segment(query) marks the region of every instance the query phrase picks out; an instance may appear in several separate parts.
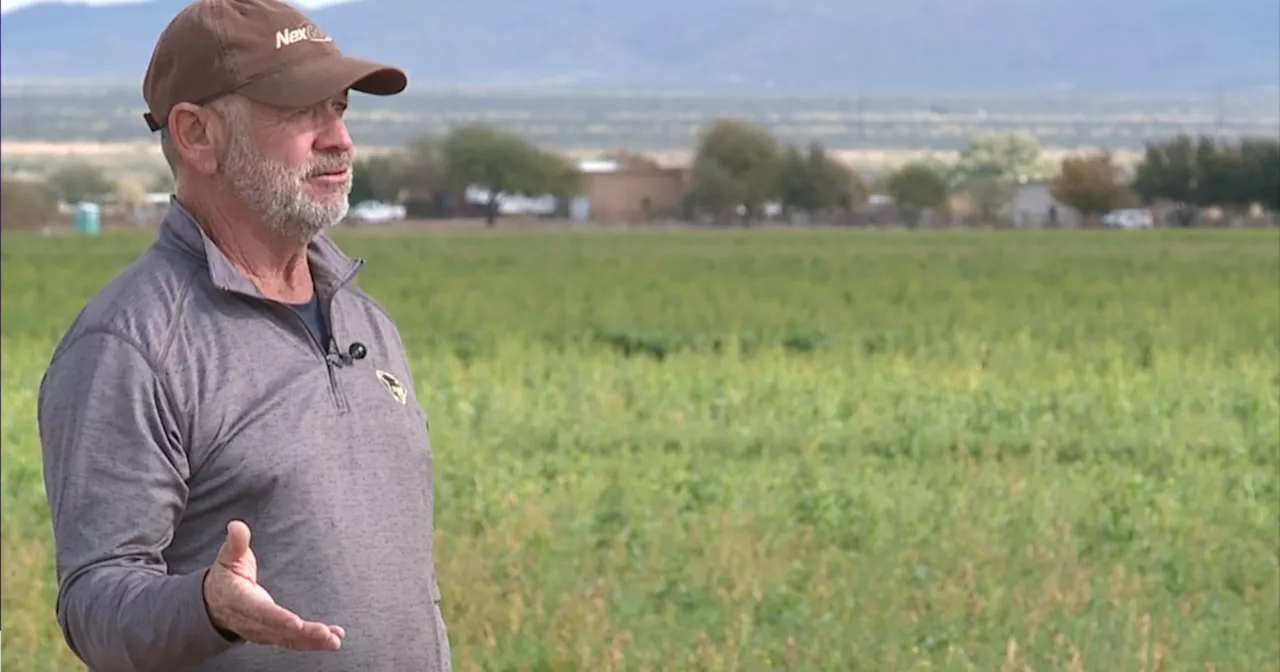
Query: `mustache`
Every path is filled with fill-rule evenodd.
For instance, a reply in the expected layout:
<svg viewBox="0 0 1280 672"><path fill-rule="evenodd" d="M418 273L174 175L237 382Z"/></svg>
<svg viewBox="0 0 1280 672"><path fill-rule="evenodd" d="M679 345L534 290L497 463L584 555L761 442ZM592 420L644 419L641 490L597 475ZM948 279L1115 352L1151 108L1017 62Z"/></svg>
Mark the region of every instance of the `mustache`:
<svg viewBox="0 0 1280 672"><path fill-rule="evenodd" d="M324 155L308 164L303 173L303 178L309 178L324 173L339 170L350 169L352 165L352 161L350 157L343 153Z"/></svg>

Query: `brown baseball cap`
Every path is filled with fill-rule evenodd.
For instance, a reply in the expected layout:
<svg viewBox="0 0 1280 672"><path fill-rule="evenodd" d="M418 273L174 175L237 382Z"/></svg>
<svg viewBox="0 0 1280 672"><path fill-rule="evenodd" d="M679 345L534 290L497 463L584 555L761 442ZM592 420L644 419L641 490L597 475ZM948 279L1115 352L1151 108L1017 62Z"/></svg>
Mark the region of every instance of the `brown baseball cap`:
<svg viewBox="0 0 1280 672"><path fill-rule="evenodd" d="M291 108L309 107L348 89L375 95L395 95L407 87L407 76L401 69L344 55L332 40L298 9L280 0L197 0L180 11L162 33L156 45L143 84L143 95L149 109L143 116L153 132L165 127L172 108L182 102L202 105L234 91L258 103Z"/></svg>

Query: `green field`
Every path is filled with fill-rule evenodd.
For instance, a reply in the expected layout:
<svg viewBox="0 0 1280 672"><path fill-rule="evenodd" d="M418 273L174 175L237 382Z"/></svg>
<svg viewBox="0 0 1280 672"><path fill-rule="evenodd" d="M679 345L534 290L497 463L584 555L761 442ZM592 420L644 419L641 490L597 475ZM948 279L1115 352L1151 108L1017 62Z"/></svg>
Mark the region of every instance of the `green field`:
<svg viewBox="0 0 1280 672"><path fill-rule="evenodd" d="M1280 233L1268 231L866 233L846 232L338 235L347 249L370 260L359 281L398 318L434 432L438 485L438 563L457 670L1276 670L1280 661ZM77 669L61 642L53 611L55 584L34 417L37 387L52 346L86 299L149 242L149 233L86 239L6 235L3 240L3 667L9 671Z"/></svg>

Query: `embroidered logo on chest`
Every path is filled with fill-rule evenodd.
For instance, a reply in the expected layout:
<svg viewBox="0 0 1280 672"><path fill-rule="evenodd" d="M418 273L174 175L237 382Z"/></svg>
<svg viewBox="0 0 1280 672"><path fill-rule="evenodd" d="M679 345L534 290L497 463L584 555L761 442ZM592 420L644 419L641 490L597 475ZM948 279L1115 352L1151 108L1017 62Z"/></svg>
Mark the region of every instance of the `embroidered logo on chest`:
<svg viewBox="0 0 1280 672"><path fill-rule="evenodd" d="M407 404L407 390L393 374L380 370L376 370L375 372L379 380L388 390L393 397L402 405Z"/></svg>

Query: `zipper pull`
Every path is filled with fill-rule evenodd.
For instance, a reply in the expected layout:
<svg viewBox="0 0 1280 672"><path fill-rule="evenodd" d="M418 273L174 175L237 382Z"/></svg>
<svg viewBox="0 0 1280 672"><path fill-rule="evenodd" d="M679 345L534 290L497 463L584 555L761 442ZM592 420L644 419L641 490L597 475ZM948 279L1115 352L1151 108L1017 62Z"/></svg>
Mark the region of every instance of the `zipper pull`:
<svg viewBox="0 0 1280 672"><path fill-rule="evenodd" d="M328 340L328 351L326 355L326 360L332 365L339 368L349 365L352 361L350 356L339 351L336 340L332 335Z"/></svg>

